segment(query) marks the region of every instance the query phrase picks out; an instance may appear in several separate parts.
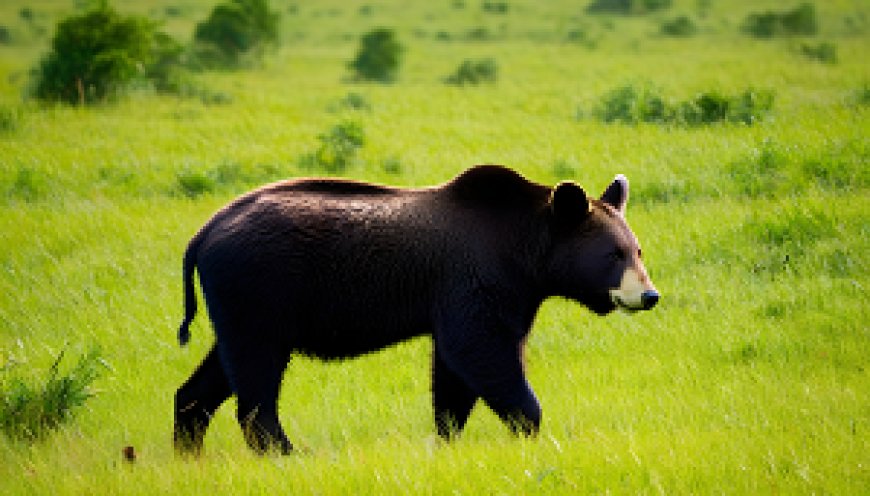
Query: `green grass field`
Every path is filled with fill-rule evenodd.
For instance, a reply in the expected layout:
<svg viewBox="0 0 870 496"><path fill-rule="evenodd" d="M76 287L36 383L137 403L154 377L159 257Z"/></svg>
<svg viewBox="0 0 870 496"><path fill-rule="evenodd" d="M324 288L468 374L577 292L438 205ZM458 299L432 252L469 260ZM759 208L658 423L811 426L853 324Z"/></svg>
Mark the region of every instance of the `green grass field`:
<svg viewBox="0 0 870 496"><path fill-rule="evenodd" d="M676 0L664 12L624 17L585 14L586 2L510 0L507 14L486 13L481 2L276 1L271 4L282 13L282 44L252 70L196 74L218 101L160 95L141 88L118 101L89 107L42 105L24 97L32 69L48 48L55 22L79 9L73 0L11 0L0 5L0 23L10 34L0 53L0 385L9 377L43 378L60 350L68 356L61 369L97 345L109 367L93 385L98 393L62 428L33 443L0 435L0 494L314 493L321 494L555 494L584 493L867 494L870 489L870 164L870 7L862 0L815 1L820 31L814 36L754 39L739 29L748 13L797 6L772 0ZM326 364L303 357L291 361L281 397L281 418L299 455L261 458L247 451L230 401L217 413L200 460L178 459L171 446L173 394L210 347L214 336L202 312L194 323L191 346L178 348L175 332L183 314L180 260L187 241L215 210L238 194L268 180L325 173L301 164L318 146L317 136L350 119L365 129L365 143L344 176L403 186L439 184L474 163L501 163L545 184L573 178L591 192L601 192L617 172L626 173L633 187L627 214L663 300L653 312L600 318L570 302L552 300L541 309L529 342L528 374L545 410L542 431L536 439L515 439L486 407L478 405L461 439L446 446L435 437L429 395L429 340L417 340L352 361ZM674 103L710 90L733 96L749 89L773 92L773 110L753 125L605 124L594 116L603 94L625 85L649 84ZM398 79L390 85L349 83L347 68L361 34L376 26L392 26L406 49ZM163 28L184 43L214 4L203 0L113 2L118 10L164 20ZM442 83L463 59L497 60L498 82L459 88ZM688 14L699 28L694 36L676 39L659 34L662 21ZM835 44L836 64L805 57L802 45ZM352 93L363 97L370 109L353 109L342 103ZM124 462L122 448L135 446L136 463ZM24 6L33 9L32 21L20 16Z"/></svg>

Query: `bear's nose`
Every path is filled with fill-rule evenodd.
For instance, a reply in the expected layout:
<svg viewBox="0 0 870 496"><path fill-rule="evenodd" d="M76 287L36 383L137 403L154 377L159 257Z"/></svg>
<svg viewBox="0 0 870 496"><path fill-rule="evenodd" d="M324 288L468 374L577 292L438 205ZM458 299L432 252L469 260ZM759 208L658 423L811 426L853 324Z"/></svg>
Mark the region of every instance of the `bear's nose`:
<svg viewBox="0 0 870 496"><path fill-rule="evenodd" d="M659 293L654 290L647 290L642 293L641 298L641 302L643 310L648 310L654 307L657 303L660 297Z"/></svg>

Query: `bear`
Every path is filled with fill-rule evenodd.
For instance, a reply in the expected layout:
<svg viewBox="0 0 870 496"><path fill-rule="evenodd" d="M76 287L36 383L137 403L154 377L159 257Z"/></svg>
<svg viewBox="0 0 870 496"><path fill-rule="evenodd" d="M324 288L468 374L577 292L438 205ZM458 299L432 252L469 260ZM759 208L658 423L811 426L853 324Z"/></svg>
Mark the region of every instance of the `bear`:
<svg viewBox="0 0 870 496"><path fill-rule="evenodd" d="M474 166L442 185L420 188L397 188L357 181L325 178L292 179L263 186L236 199L217 212L191 239L183 256L185 316L177 335L182 346L190 339L189 327L198 309L193 274L198 271L200 287L217 340L190 378L176 392L174 410L174 446L179 453L200 453L210 418L231 394L237 398L237 418L249 447L259 453L294 451L278 419L277 403L282 377L292 355L301 354L331 361L367 354L417 336L431 336L431 391L436 433L448 442L461 432L476 402L481 399L516 435L535 435L541 423L541 407L524 373L523 349L538 309L547 298L557 296L573 300L602 316L618 308L629 312L654 308L660 297L642 262L639 242L624 219L629 181L619 174L598 199L589 197L576 182L564 181L551 188L531 181L503 165Z"/></svg>

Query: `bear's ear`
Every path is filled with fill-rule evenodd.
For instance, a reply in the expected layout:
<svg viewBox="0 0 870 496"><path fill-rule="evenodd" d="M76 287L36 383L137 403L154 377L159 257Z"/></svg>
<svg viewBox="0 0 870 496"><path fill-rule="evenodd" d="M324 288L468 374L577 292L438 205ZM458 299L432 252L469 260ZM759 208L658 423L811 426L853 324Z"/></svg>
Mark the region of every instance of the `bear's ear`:
<svg viewBox="0 0 870 496"><path fill-rule="evenodd" d="M618 174L613 181L604 192L601 197L601 201L610 205L620 212L624 214L626 204L627 204L629 189L628 179L623 174Z"/></svg>
<svg viewBox="0 0 870 496"><path fill-rule="evenodd" d="M550 205L554 215L558 219L569 221L580 221L588 215L590 208L590 204L585 192L580 186L573 182L567 181L563 181L556 186L551 192Z"/></svg>

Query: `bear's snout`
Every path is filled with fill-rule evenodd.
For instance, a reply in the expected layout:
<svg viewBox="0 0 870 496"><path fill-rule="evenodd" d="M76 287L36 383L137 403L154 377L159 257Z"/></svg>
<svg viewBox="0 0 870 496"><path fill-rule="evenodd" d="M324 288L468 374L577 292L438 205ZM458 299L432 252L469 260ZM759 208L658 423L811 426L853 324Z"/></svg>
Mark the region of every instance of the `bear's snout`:
<svg viewBox="0 0 870 496"><path fill-rule="evenodd" d="M660 296L658 292L654 290L647 290L642 293L641 297L642 309L645 310L650 310L656 305L660 298Z"/></svg>
<svg viewBox="0 0 870 496"><path fill-rule="evenodd" d="M611 300L616 307L629 312L651 309L656 305L661 296L649 280L642 265L625 269L619 287L614 289L609 290Z"/></svg>

